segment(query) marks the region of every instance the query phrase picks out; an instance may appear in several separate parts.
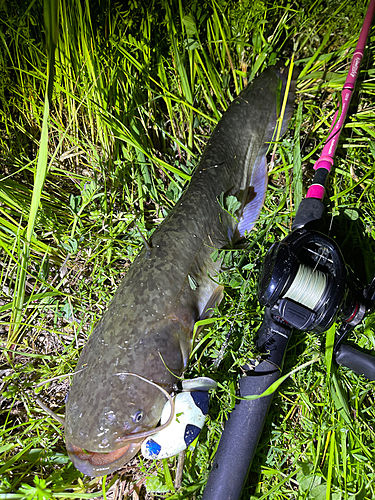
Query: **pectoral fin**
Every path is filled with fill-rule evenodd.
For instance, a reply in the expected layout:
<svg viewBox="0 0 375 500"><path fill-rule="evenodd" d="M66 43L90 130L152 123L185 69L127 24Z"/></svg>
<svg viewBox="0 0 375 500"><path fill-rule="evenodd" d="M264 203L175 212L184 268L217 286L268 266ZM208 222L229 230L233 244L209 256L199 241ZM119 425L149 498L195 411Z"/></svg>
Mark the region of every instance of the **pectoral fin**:
<svg viewBox="0 0 375 500"><path fill-rule="evenodd" d="M223 298L224 294L223 295L224 287L220 284L214 291L213 293L206 304L200 316L199 320L203 320L207 318L212 315L213 310L215 306L219 304Z"/></svg>

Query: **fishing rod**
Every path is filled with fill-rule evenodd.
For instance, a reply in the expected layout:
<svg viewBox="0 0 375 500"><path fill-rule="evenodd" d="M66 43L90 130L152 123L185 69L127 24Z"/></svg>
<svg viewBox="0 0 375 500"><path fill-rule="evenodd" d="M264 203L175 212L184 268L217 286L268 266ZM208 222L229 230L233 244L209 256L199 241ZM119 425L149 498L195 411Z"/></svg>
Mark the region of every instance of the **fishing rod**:
<svg viewBox="0 0 375 500"><path fill-rule="evenodd" d="M258 289L258 299L265 307L264 318L257 335L256 346L261 356L259 363L250 362L243 367L244 375L239 382L239 397L243 398L264 393L281 375L286 351L293 329L322 333L329 329L335 321L339 326L334 347L334 356L337 363L365 376L371 380L375 380L375 358L342 343L349 331L362 321L366 313L373 308L375 300L375 275L367 286L361 287L355 280L345 262L339 247L332 239L316 230L324 212L323 200L327 179L333 164L334 155L347 113L362 59L375 8L375 0L371 0L366 15L343 89L341 106L337 111L321 156L314 165L315 175L304 200L300 203L289 235L280 242L273 245L266 256L261 272ZM241 399L237 401L222 434L203 496L203 500L235 500L239 499L251 465L272 399L273 394L252 400Z"/></svg>

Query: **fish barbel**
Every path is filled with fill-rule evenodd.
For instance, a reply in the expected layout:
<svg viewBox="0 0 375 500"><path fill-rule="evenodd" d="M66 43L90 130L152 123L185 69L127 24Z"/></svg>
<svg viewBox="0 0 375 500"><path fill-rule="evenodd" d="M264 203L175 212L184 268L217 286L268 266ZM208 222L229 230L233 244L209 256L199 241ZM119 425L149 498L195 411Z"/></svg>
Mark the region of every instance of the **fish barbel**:
<svg viewBox="0 0 375 500"><path fill-rule="evenodd" d="M146 434L151 434L159 421L166 398L160 387L171 393L175 384L187 365L191 349L192 332L196 322L209 315L210 311L222 298L223 288L212 280L220 271L220 259L213 261L211 255L214 250L226 248L240 240L254 225L264 202L267 183L266 153L273 136L278 116L277 108L282 101L286 83L286 71L270 68L263 73L234 100L217 125L192 176L189 186L173 209L152 235L149 248L144 248L129 269L102 318L96 326L79 358L66 406L65 439L69 456L78 469L89 476L100 476L115 471L126 463L137 453ZM225 203L229 196L235 197L239 203L234 217L226 208ZM282 128L282 134L291 115L294 97L291 90Z"/></svg>

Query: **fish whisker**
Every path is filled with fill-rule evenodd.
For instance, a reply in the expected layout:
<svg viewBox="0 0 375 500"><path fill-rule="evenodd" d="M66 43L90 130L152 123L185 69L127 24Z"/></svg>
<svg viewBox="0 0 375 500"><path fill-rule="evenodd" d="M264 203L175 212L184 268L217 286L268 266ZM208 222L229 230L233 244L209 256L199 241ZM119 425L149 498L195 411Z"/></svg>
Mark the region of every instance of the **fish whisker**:
<svg viewBox="0 0 375 500"><path fill-rule="evenodd" d="M129 375L136 377L155 387L161 391L168 400L171 406L171 412L169 417L167 421L162 425L148 431L138 433L134 433L127 436L122 437L117 440L120 442L133 441L136 439L142 439L147 437L153 435L169 426L172 421L174 413L174 403L173 399L169 393L163 388L159 385L146 378L135 373L129 372L121 372L113 374L118 376Z"/></svg>
<svg viewBox="0 0 375 500"><path fill-rule="evenodd" d="M60 379L67 378L67 377L75 375L87 369L87 367L84 367L76 372L72 372L67 374L65 374L48 379L39 383L34 387L37 388L38 388L50 382Z"/></svg>
<svg viewBox="0 0 375 500"><path fill-rule="evenodd" d="M65 418L58 415L45 405L35 393L34 392L34 397L37 404L46 412L56 420L63 425L65 425Z"/></svg>
<svg viewBox="0 0 375 500"><path fill-rule="evenodd" d="M33 395L36 402L42 409L56 420L63 425L65 425L65 418L58 415L54 412L48 407L44 404L34 391L33 390ZM87 368L84 368L74 373L62 374L64 375L57 376L41 382L36 385L35 388L36 389L48 383L59 379L66 378L70 376L72 376L86 369Z"/></svg>

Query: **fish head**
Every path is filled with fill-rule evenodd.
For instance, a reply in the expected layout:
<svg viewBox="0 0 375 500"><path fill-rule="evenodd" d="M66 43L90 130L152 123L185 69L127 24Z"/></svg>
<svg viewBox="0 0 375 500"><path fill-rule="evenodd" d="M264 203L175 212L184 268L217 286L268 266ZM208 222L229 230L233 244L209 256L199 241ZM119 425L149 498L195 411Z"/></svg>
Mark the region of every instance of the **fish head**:
<svg viewBox="0 0 375 500"><path fill-rule="evenodd" d="M149 431L157 425L166 397L157 389L144 382L124 373L114 374L106 399L102 398L102 403L91 407L89 416L83 412L78 402L83 403L86 398L74 398L75 394L70 394L67 403L65 426L65 438L68 454L75 466L82 472L90 476L100 476L114 471L126 464L139 450L142 442L145 438L144 433ZM117 401L110 396L120 391L120 385L122 385L122 396Z"/></svg>
<svg viewBox="0 0 375 500"><path fill-rule="evenodd" d="M144 439L155 432L168 396L177 380L175 374L181 373L184 363L179 340L178 322L173 321L156 331L151 331L148 342L141 340L133 345L130 353L125 351L127 355L110 357L103 347L100 351L96 350L96 341L87 344L82 352L67 401L65 423L65 438L68 455L78 470L89 476L101 476L112 472L120 468L133 458L139 450ZM92 356L96 352L102 352L98 357Z"/></svg>

